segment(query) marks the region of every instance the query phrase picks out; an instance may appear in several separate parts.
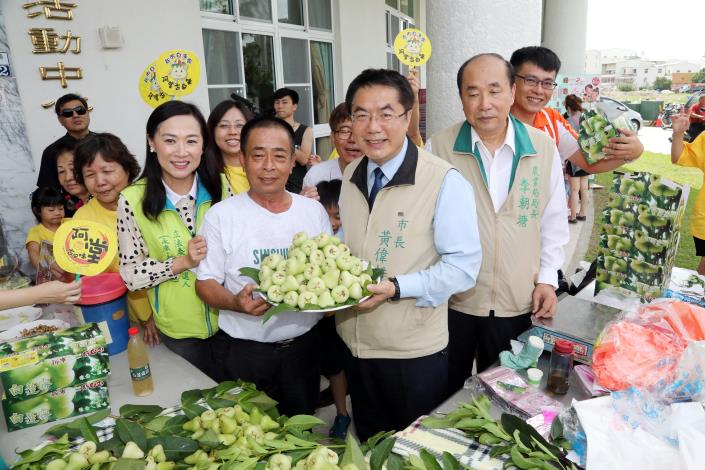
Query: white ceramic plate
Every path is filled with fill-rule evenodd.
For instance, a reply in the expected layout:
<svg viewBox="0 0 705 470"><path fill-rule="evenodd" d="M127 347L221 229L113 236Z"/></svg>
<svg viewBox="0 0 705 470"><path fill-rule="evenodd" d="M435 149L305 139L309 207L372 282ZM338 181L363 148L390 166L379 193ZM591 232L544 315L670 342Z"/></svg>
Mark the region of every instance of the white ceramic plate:
<svg viewBox="0 0 705 470"><path fill-rule="evenodd" d="M338 311L346 309L352 307L356 306L357 304L350 304L346 305L341 305L332 307L325 309L301 310L296 310L296 312L309 313L325 313ZM265 293L260 291L255 292L268 303L274 306L280 305L277 303L273 302L268 299ZM364 301L370 298L372 296L368 295L361 298L358 302L358 304Z"/></svg>
<svg viewBox="0 0 705 470"><path fill-rule="evenodd" d="M21 332L26 329L30 329L42 325L57 327L59 329L65 329L71 326L65 321L53 319L55 320L38 320L17 325L1 333L0 334L0 342L7 342L22 338L21 337Z"/></svg>
<svg viewBox="0 0 705 470"><path fill-rule="evenodd" d="M0 331L7 330L17 325L24 324L38 319L42 314L42 309L35 307L27 306L25 307L19 307L0 311Z"/></svg>

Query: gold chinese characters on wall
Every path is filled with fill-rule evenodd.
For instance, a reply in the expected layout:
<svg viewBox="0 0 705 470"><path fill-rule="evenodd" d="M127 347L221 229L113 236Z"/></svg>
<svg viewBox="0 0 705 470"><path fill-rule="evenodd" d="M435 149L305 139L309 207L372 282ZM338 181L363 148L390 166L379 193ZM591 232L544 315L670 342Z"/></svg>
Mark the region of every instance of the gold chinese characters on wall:
<svg viewBox="0 0 705 470"><path fill-rule="evenodd" d="M37 27L28 29L33 54L67 54L70 50L71 54L81 54L81 36L76 35L69 29L63 34L52 27ZM27 11L27 18L35 18L43 15L46 20L62 20L69 21L73 20L73 9L77 8L77 3L63 2L59 0L39 0L26 3L21 7ZM39 72L41 80L58 80L62 88L67 88L69 80L82 79L83 75L82 66L66 66L63 61L57 61L55 66L39 66Z"/></svg>

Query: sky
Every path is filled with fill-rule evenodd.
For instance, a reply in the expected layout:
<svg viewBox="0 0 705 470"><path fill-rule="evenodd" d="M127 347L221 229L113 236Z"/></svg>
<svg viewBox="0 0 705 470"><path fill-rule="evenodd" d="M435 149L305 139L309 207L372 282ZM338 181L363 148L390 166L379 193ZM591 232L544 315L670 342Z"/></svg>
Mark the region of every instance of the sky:
<svg viewBox="0 0 705 470"><path fill-rule="evenodd" d="M635 50L638 55L652 60L671 59L693 60L705 56L705 0L588 0L588 12L586 49L597 49L620 48Z"/></svg>

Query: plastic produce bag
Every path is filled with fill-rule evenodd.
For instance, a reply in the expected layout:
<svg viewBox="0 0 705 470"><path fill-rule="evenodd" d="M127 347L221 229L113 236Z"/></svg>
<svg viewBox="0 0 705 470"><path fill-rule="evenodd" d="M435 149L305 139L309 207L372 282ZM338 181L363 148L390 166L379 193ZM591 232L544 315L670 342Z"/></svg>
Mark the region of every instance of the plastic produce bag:
<svg viewBox="0 0 705 470"><path fill-rule="evenodd" d="M647 389L671 383L675 377L679 359L687 344L676 334L665 321L654 322L643 322L638 319L625 317L606 326L596 344L593 352L592 367L600 385L611 390L621 390L631 386Z"/></svg>

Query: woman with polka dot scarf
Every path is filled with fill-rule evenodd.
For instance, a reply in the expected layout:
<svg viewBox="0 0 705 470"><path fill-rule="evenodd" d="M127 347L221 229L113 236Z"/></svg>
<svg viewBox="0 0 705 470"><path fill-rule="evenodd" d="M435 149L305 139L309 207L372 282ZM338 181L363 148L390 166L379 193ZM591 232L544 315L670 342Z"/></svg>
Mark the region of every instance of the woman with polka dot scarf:
<svg viewBox="0 0 705 470"><path fill-rule="evenodd" d="M218 169L217 158L222 158L212 152L212 142L202 115L195 105L179 101L170 101L156 108L147 121L147 152L144 170L139 180L122 192L118 206L118 227L120 272L129 290L146 289L153 314L144 324L146 341L151 345L163 341L168 348L186 359L216 381L220 373L214 367L213 336L218 330L217 310L211 309L196 295L194 270L207 253L206 241L197 233L206 211L226 195Z"/></svg>

